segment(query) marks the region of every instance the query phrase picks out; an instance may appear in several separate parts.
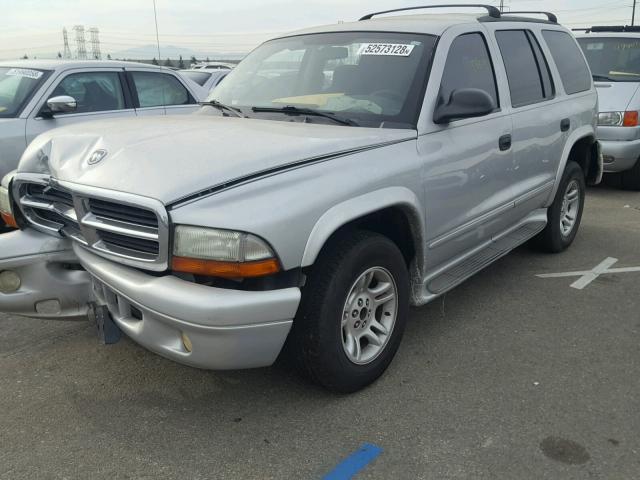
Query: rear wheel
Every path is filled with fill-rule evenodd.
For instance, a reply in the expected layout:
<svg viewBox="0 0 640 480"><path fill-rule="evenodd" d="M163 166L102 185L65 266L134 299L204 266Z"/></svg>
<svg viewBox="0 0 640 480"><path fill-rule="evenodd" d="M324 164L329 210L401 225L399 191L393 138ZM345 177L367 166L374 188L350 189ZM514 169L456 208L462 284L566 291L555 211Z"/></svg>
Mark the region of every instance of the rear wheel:
<svg viewBox="0 0 640 480"><path fill-rule="evenodd" d="M621 179L622 187L628 190L640 190L640 158L634 166L630 169L621 173Z"/></svg>
<svg viewBox="0 0 640 480"><path fill-rule="evenodd" d="M536 243L545 250L554 253L560 252L569 247L574 240L580 225L586 193L586 185L583 171L577 163L571 161L567 164L553 203L548 210L548 222L546 227L536 238Z"/></svg>
<svg viewBox="0 0 640 480"><path fill-rule="evenodd" d="M386 369L394 357L402 337L408 313L409 278L404 258L396 245L387 238L371 232L355 231L334 240L326 246L309 275L307 284L304 288L302 302L287 343L287 348L297 365L313 381L330 390L340 392L354 392L375 381Z"/></svg>

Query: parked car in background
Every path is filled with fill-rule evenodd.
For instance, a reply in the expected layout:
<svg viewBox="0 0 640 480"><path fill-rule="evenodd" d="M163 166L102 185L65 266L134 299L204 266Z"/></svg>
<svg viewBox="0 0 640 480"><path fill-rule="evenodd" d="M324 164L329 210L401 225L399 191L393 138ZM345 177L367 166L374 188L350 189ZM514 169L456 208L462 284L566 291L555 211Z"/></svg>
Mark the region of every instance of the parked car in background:
<svg viewBox="0 0 640 480"><path fill-rule="evenodd" d="M225 68L223 69L194 69L180 70L179 73L184 76L190 79L205 89L210 92L214 88L226 77L231 70Z"/></svg>
<svg viewBox="0 0 640 480"><path fill-rule="evenodd" d="M203 63L198 63L190 65L190 69L198 70L203 69L207 70L228 69L233 69L236 65L235 63L225 62L201 62Z"/></svg>
<svg viewBox="0 0 640 480"><path fill-rule="evenodd" d="M130 62L108 61L20 61L0 63L0 179L8 172L16 168L19 159L26 147L37 135L54 128L104 118L122 118L146 115L157 115L190 113L199 108L198 102L204 100L208 92L197 84L163 67Z"/></svg>
<svg viewBox="0 0 640 480"><path fill-rule="evenodd" d="M368 14L360 21L313 28L268 41L246 57L212 93L206 109L182 119L106 120L44 133L29 146L3 200L24 230L0 235L0 311L47 318L75 318L97 304L100 319L107 312L122 331L148 349L178 362L201 368L230 369L270 366L283 350L312 380L334 391L349 392L366 386L385 372L400 344L411 304L420 306L438 297L531 238L547 251L559 253L571 245L579 229L587 184L599 182L602 166L595 134L597 97L585 59L571 33L554 21L503 15L496 7L484 6L484 15L409 15L389 17Z"/></svg>
<svg viewBox="0 0 640 480"><path fill-rule="evenodd" d="M605 172L620 173L622 186L627 189L640 190L640 122L639 118L640 104L640 27L618 26L605 27L593 27L584 34L578 36L578 42L581 46L592 72L599 98L598 136L602 149Z"/></svg>

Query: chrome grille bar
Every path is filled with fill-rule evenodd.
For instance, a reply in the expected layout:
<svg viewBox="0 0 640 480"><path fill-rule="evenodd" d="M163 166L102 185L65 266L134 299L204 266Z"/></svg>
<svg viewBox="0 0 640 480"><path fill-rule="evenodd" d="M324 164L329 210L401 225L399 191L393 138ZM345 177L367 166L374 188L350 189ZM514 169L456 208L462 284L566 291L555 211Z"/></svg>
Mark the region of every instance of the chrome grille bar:
<svg viewBox="0 0 640 480"><path fill-rule="evenodd" d="M14 193L27 220L36 228L47 233L65 236L85 246L100 255L125 264L155 271L165 270L168 266L169 221L165 208L160 202L144 197L63 182L59 182L44 175L25 174L17 176L14 182Z"/></svg>

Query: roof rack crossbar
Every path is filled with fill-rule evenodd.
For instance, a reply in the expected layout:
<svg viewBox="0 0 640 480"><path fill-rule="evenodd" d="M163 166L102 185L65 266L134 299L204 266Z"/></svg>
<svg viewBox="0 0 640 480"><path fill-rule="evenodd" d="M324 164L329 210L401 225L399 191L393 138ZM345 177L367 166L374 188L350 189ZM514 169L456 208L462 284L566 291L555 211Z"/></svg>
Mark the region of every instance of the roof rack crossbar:
<svg viewBox="0 0 640 480"><path fill-rule="evenodd" d="M558 23L558 20L556 15L550 12L544 11L510 11L508 12L504 12L509 15L514 14L537 14L546 15L549 21L554 23Z"/></svg>
<svg viewBox="0 0 640 480"><path fill-rule="evenodd" d="M360 18L359 21L368 20L375 16L388 13L393 13L397 12L421 9L442 8L482 8L486 9L490 17L496 18L500 18L501 16L500 10L494 6L483 4L441 4L439 5L434 5L420 6L401 8L371 13Z"/></svg>

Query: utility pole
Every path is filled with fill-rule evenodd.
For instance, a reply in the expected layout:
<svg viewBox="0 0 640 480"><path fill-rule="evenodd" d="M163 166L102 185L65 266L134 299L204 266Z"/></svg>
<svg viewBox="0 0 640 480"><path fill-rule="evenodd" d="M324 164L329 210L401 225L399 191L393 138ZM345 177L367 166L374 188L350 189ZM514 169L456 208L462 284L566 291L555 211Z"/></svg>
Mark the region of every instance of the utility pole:
<svg viewBox="0 0 640 480"><path fill-rule="evenodd" d="M501 13L504 11L504 0L500 0L500 5L499 9Z"/></svg>
<svg viewBox="0 0 640 480"><path fill-rule="evenodd" d="M70 59L72 58L71 51L69 46L68 35L66 27L64 28L63 29L63 40L64 44L63 57L65 59Z"/></svg>
<svg viewBox="0 0 640 480"><path fill-rule="evenodd" d="M636 1L637 0L634 0L633 3L632 18L631 22L631 26L634 26L635 17Z"/></svg>
<svg viewBox="0 0 640 480"><path fill-rule="evenodd" d="M77 25L72 28L75 32L76 44L76 58L82 60L86 60L87 56L85 36L85 30L83 25Z"/></svg>
<svg viewBox="0 0 640 480"><path fill-rule="evenodd" d="M99 28L93 27L89 29L90 37L91 51L92 58L96 60L101 60L102 59L101 55L99 35Z"/></svg>

